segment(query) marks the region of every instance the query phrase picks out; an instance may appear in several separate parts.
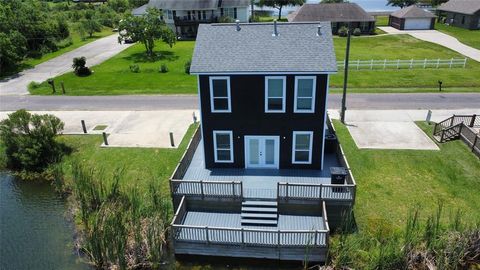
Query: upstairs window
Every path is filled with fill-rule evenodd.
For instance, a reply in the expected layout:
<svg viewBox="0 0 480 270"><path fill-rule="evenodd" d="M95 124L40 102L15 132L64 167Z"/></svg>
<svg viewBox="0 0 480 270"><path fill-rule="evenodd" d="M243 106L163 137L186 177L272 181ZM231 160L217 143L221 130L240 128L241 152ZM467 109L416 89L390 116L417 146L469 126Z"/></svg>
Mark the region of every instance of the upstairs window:
<svg viewBox="0 0 480 270"><path fill-rule="evenodd" d="M294 108L294 112L299 113L314 113L315 109L315 100L316 80L316 76L296 76L295 79L295 95Z"/></svg>
<svg viewBox="0 0 480 270"><path fill-rule="evenodd" d="M219 112L220 113L231 112L230 89L230 77L210 77L210 90L211 112L215 113Z"/></svg>
<svg viewBox="0 0 480 270"><path fill-rule="evenodd" d="M281 113L285 112L285 103L286 81L286 76L266 76L265 79L265 112L272 113Z"/></svg>
<svg viewBox="0 0 480 270"><path fill-rule="evenodd" d="M215 162L220 163L232 163L233 161L233 146L232 131L213 131L214 149L214 154Z"/></svg>
<svg viewBox="0 0 480 270"><path fill-rule="evenodd" d="M292 158L292 164L311 164L312 153L313 133L312 131L293 131Z"/></svg>
<svg viewBox="0 0 480 270"><path fill-rule="evenodd" d="M171 10L167 10L167 17L169 20L173 20L173 14Z"/></svg>

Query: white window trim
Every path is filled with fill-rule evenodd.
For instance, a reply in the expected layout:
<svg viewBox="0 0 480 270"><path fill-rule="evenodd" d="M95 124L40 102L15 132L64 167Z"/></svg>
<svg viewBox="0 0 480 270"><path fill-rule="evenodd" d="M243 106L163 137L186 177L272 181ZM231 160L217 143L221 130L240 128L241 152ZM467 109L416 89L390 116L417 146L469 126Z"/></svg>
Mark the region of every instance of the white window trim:
<svg viewBox="0 0 480 270"><path fill-rule="evenodd" d="M295 76L295 89L294 94L294 113L314 113L315 111L315 105L316 99L315 101L316 95L316 76ZM297 109L297 104L298 84L298 80L300 79L313 79L312 99L312 109L310 110L301 109Z"/></svg>
<svg viewBox="0 0 480 270"><path fill-rule="evenodd" d="M286 105L286 76L265 76L265 98L264 105L265 113L285 113ZM268 110L268 97L269 99L268 92L268 80L270 79L282 79L283 81L282 101L282 110Z"/></svg>
<svg viewBox="0 0 480 270"><path fill-rule="evenodd" d="M214 161L217 163L233 163L234 159L233 150L233 132L228 130L214 130L213 133L213 137L214 157ZM218 134L228 134L230 137L230 149L229 147L230 153L230 159L228 160L218 160L217 155L217 148L216 135ZM227 150L225 149L219 149L222 150Z"/></svg>
<svg viewBox="0 0 480 270"><path fill-rule="evenodd" d="M313 131L293 131L292 148L292 164L311 164L312 162L313 139ZM309 150L309 156L308 161L295 161L295 155L296 135L310 135Z"/></svg>
<svg viewBox="0 0 480 270"><path fill-rule="evenodd" d="M211 112L214 113L231 113L231 96L230 81L230 77L226 76L212 76L210 77L209 78L210 98L210 102ZM227 89L228 105L228 109L226 110L215 110L214 107L213 85L213 84L213 80L227 80Z"/></svg>

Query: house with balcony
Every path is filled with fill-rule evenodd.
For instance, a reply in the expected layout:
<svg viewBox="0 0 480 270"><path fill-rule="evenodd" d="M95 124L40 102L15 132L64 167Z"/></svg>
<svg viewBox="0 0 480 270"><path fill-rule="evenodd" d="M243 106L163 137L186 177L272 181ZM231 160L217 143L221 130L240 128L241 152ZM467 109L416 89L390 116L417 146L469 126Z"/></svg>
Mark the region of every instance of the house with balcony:
<svg viewBox="0 0 480 270"><path fill-rule="evenodd" d="M178 39L195 39L199 24L217 23L219 20L226 19L234 21L238 20L241 22L248 22L249 18L249 10L250 0L150 0L147 4L132 11L132 14L138 16L144 14L148 7L153 7L163 11L163 18L166 23L177 35Z"/></svg>
<svg viewBox="0 0 480 270"><path fill-rule="evenodd" d="M330 22L280 23L266 23L200 24L190 72L198 77L201 123L170 180L170 184L175 214L171 226L175 255L193 255L276 260L320 262L325 260L328 249L330 232L341 226L345 218L352 210L355 200L356 184L327 114L328 84L329 76L337 71Z"/></svg>

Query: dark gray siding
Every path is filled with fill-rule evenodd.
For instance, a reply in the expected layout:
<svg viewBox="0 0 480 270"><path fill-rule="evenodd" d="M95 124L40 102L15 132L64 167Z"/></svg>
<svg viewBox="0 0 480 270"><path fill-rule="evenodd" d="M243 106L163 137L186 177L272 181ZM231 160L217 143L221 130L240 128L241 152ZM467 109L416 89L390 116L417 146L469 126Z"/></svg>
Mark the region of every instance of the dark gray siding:
<svg viewBox="0 0 480 270"><path fill-rule="evenodd" d="M207 168L222 167L228 167L241 168L245 167L244 154L244 135L263 135L280 136L280 157L279 164L281 168L321 169L322 146L324 127L325 104L327 83L327 75L318 75L315 103L315 113L293 113L294 107L294 75L287 75L286 88L286 113L264 113L265 91L264 75L236 75L230 76L231 94L231 113L211 113L209 83L209 76L200 74L199 78L203 136L205 155L205 163ZM292 137L293 131L314 131L312 157L312 164L292 164ZM234 163L215 163L213 149L213 130L233 130Z"/></svg>
<svg viewBox="0 0 480 270"><path fill-rule="evenodd" d="M464 28L473 30L478 29L480 29L480 22L479 24L480 16L480 10L473 15L467 15L459 13L447 12L442 12L443 15L444 13L445 22L451 25Z"/></svg>

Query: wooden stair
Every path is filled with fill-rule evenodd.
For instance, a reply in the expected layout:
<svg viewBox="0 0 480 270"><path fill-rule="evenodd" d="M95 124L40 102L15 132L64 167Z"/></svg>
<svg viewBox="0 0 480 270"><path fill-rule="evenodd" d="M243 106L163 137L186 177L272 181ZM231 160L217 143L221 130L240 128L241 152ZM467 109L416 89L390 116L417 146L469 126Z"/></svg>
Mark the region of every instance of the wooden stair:
<svg viewBox="0 0 480 270"><path fill-rule="evenodd" d="M250 200L242 202L241 219L241 225L258 226L277 226L278 222L278 205L276 201L258 200Z"/></svg>

